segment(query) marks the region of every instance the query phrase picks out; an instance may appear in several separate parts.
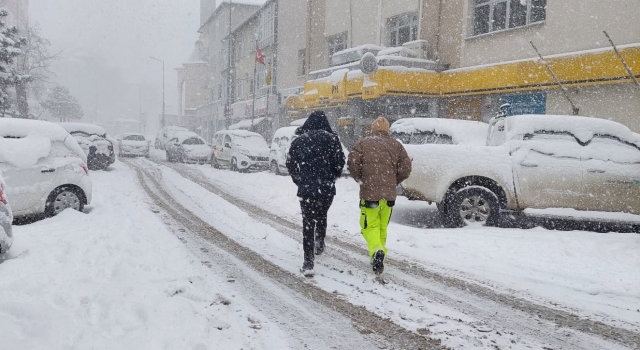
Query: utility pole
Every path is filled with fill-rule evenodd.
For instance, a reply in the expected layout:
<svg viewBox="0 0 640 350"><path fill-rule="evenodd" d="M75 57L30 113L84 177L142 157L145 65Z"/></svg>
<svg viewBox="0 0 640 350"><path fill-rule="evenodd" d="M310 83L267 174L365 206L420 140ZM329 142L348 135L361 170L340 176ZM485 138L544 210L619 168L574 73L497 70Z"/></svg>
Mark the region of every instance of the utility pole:
<svg viewBox="0 0 640 350"><path fill-rule="evenodd" d="M227 51L227 90L225 106L225 120L226 128L228 129L230 125L231 115L231 99L232 87L231 64L231 51L232 47L231 43L232 17L232 0L229 0L228 22Z"/></svg>
<svg viewBox="0 0 640 350"><path fill-rule="evenodd" d="M165 119L166 115L165 110L165 62L162 60L150 56L148 57L152 59L158 61L162 63L162 76L163 86L162 109L161 126L164 127L165 125Z"/></svg>
<svg viewBox="0 0 640 350"><path fill-rule="evenodd" d="M139 89L139 115L138 117L141 123L142 131L144 133L145 126L142 119L142 86L139 84L133 83L129 83L132 85L134 85L138 87Z"/></svg>

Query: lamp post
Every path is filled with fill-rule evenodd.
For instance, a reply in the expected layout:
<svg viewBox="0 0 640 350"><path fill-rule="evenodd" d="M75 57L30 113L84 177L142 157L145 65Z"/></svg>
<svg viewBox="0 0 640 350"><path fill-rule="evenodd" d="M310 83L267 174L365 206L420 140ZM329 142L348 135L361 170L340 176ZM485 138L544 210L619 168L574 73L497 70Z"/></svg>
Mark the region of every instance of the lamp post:
<svg viewBox="0 0 640 350"><path fill-rule="evenodd" d="M158 61L162 63L163 77L163 102L162 111L161 126L164 127L165 121L165 62L162 60L150 56L148 57L152 59Z"/></svg>
<svg viewBox="0 0 640 350"><path fill-rule="evenodd" d="M139 118L141 122L142 132L143 134L145 131L145 124L142 119L142 86L139 84L133 83L129 83L129 84L137 86L139 90Z"/></svg>

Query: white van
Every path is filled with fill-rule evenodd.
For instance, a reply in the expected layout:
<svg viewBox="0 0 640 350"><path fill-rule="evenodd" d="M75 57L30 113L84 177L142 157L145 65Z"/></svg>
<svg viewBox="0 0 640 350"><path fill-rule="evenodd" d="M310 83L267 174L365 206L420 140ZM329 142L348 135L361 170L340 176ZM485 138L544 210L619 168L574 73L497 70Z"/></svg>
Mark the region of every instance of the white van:
<svg viewBox="0 0 640 350"><path fill-rule="evenodd" d="M268 145L264 138L259 134L244 130L226 130L215 133L213 141L212 150L211 165L216 168L227 167L234 171L238 171L265 170L269 168L269 156L270 150Z"/></svg>

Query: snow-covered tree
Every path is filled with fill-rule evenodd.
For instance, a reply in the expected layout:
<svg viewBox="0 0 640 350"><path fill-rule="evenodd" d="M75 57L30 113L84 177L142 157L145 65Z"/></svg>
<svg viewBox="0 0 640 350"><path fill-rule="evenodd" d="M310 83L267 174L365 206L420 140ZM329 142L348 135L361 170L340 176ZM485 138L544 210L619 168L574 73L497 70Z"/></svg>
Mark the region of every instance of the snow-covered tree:
<svg viewBox="0 0 640 350"><path fill-rule="evenodd" d="M67 122L71 120L77 120L83 118L83 112L81 106L78 101L69 91L66 87L61 86L57 86L53 88L46 101L42 103L43 107L47 109L53 117L58 119L62 122Z"/></svg>
<svg viewBox="0 0 640 350"><path fill-rule="evenodd" d="M3 115L10 108L9 98L7 90L10 86L15 86L18 81L25 81L29 79L28 75L19 74L15 68L14 63L15 58L22 53L20 49L26 42L26 39L18 37L18 31L16 27L6 28L5 18L9 15L6 9L0 9L0 107Z"/></svg>
<svg viewBox="0 0 640 350"><path fill-rule="evenodd" d="M15 86L17 107L18 113L21 118L30 118L30 114L28 101L29 91L40 102L42 98L47 84L51 83L50 78L55 75L50 69L51 62L59 59L61 53L50 53L48 49L51 43L42 36L40 28L37 24L32 27L28 27L25 33L26 37L26 44L20 48L22 52L16 59L17 72L22 75L27 75L30 77L28 81L23 79L18 81Z"/></svg>

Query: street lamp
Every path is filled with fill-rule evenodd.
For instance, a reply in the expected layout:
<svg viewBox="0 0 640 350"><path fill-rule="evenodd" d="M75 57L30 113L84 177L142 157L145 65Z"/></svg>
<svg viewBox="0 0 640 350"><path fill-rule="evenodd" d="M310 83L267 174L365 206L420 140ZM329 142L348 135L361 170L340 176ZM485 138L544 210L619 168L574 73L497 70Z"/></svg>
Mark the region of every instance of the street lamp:
<svg viewBox="0 0 640 350"><path fill-rule="evenodd" d="M139 84L133 83L129 83L129 84L137 86L139 89L139 117L141 124L143 134L145 131L145 122L143 122L142 117L142 86Z"/></svg>
<svg viewBox="0 0 640 350"><path fill-rule="evenodd" d="M152 59L158 61L162 63L163 77L163 102L162 111L161 126L164 127L165 121L165 66L165 62L162 60L150 56L148 57Z"/></svg>

